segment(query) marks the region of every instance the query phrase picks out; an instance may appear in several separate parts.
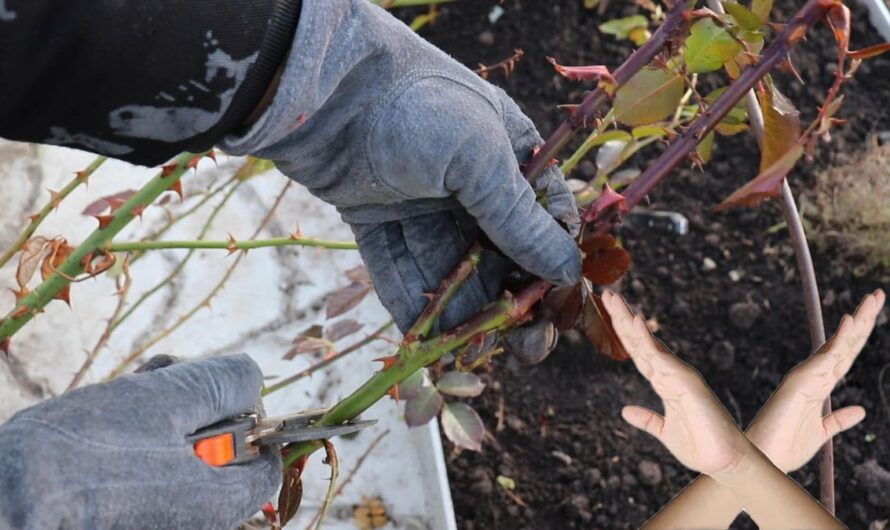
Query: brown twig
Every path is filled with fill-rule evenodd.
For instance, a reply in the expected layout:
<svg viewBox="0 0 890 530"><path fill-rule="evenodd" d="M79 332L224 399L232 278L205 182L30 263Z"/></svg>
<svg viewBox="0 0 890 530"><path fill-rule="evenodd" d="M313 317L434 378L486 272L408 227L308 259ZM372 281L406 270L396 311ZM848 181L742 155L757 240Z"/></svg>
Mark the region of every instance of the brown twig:
<svg viewBox="0 0 890 530"><path fill-rule="evenodd" d="M339 459L333 444L328 440L324 440L323 443L327 456L325 463L329 464L331 468L331 475L328 490L322 506L317 516L315 527L316 530L320 529L324 519L331 505L336 494L335 488L339 473Z"/></svg>
<svg viewBox="0 0 890 530"><path fill-rule="evenodd" d="M317 371L322 369L358 350L377 339L381 339L381 334L394 325L394 321L389 321L363 339L335 354L297 373L278 382L271 386L264 388L261 395L265 396L282 389L302 379L310 376Z"/></svg>
<svg viewBox="0 0 890 530"><path fill-rule="evenodd" d="M826 341L825 327L813 261L800 216L790 185L786 178L782 187L782 207L795 255L802 285L812 351L817 351ZM834 461L833 454L833 441L830 437L823 446L819 453L820 501L828 512L835 515ZM823 403L822 413L823 417L831 413L831 396L829 395Z"/></svg>
<svg viewBox="0 0 890 530"><path fill-rule="evenodd" d="M195 254L197 250L193 249L188 251L184 257L180 260L169 274L149 289L142 293L136 301L121 315L112 323L112 331L116 330L119 326L131 316L149 299L159 292L166 286L171 284L182 272ZM239 188L243 181L237 181L226 193L217 205L210 212L197 236L197 240L203 240L211 228L215 220L220 213ZM134 259L135 261L145 253L137 255Z"/></svg>
<svg viewBox="0 0 890 530"><path fill-rule="evenodd" d="M126 299L133 280L128 270L132 255L127 255L124 262L122 274L116 280L117 288L118 302L114 311L107 321L106 327L69 385L67 391L77 387L91 367L102 348L107 344L114 330L114 325L116 320L122 313L126 305Z"/></svg>
<svg viewBox="0 0 890 530"><path fill-rule="evenodd" d="M113 370L106 380L110 380L124 373L131 363L137 359L144 353L177 330L188 321L204 307L209 307L210 303L221 291L237 268L246 254L246 251L241 251L220 280L204 299L176 321L173 325L164 330L146 343L126 356ZM260 223L250 239L256 239L271 220L293 181L288 181Z"/></svg>
<svg viewBox="0 0 890 530"><path fill-rule="evenodd" d="M886 420L890 423L890 403L887 398L884 388L883 382L885 373L890 366L890 364L884 365L879 373L878 380L878 386L879 394L886 416Z"/></svg>
<svg viewBox="0 0 890 530"><path fill-rule="evenodd" d="M479 64L479 67L474 72L484 79L487 80L491 72L499 70L503 71L505 78L509 78L516 66L522 59L526 53L521 49L516 49L513 55L506 59L492 65Z"/></svg>
<svg viewBox="0 0 890 530"><path fill-rule="evenodd" d="M334 497L339 496L345 488L351 481L357 473L372 451L377 447L384 437L390 433L390 429L387 429L375 438L369 446L360 457L353 468L340 485L334 494Z"/></svg>

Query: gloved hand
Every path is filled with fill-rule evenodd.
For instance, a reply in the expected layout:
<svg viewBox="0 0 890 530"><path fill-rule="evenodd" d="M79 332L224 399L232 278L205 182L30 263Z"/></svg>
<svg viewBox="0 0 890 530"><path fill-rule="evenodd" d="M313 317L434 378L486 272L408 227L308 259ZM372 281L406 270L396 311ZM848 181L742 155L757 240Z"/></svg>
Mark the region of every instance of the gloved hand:
<svg viewBox="0 0 890 530"><path fill-rule="evenodd" d="M213 469L197 458L185 437L199 428L254 408L258 400L263 376L255 363L245 354L180 364L150 372L123 376L111 382L75 390L20 412L0 427L0 529L104 529L235 528L273 496L281 480L281 464L278 454L267 454L247 465Z"/></svg>
<svg viewBox="0 0 890 530"><path fill-rule="evenodd" d="M335 207L352 228L380 298L403 332L413 324L443 276L452 270L481 228L497 247L524 270L560 285L575 284L581 277L581 259L576 243L555 218L574 231L579 221L574 199L559 171L552 167L538 182L538 190L546 196L547 210L536 203L536 192L521 175L519 162L529 159L535 146L544 143L532 123L506 94L425 41L385 11L365 0L304 0L294 43L271 106L246 133L226 137L220 147L233 154L252 154L275 161L280 170ZM439 323L441 329L453 328L500 295L508 261L485 256L481 269L454 298ZM515 343L531 346L553 338L537 340L524 336Z"/></svg>

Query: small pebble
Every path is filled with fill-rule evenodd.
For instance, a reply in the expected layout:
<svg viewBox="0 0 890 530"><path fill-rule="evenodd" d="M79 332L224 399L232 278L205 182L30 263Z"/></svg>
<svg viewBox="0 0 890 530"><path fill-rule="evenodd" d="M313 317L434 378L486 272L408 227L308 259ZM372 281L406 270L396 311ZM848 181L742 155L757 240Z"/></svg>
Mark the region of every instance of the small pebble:
<svg viewBox="0 0 890 530"><path fill-rule="evenodd" d="M638 474L642 483L649 486L655 486L662 482L663 476L661 468L659 464L647 459L640 460L638 467Z"/></svg>
<svg viewBox="0 0 890 530"><path fill-rule="evenodd" d="M590 510L590 503L587 497L581 494L575 494L562 507L563 512L571 519L579 519L585 522L588 522L592 520L593 516Z"/></svg>
<svg viewBox="0 0 890 530"><path fill-rule="evenodd" d="M602 475L601 471L597 468L590 468L584 471L584 480L587 486L591 488L598 487L602 479Z"/></svg>
<svg viewBox="0 0 890 530"><path fill-rule="evenodd" d="M481 45L489 47L492 46L497 42L494 33L491 31L486 30L482 32L478 35L478 40Z"/></svg>
<svg viewBox="0 0 890 530"><path fill-rule="evenodd" d="M717 265L715 261L709 257L705 257L702 263L702 267L704 271L711 271L716 269Z"/></svg>
<svg viewBox="0 0 890 530"><path fill-rule="evenodd" d="M729 312L730 323L736 328L742 330L750 330L761 315L761 308L756 304L749 301L737 303L731 306Z"/></svg>
<svg viewBox="0 0 890 530"><path fill-rule="evenodd" d="M624 473L622 476L622 484L627 488L633 488L637 486L638 482L636 478L630 473Z"/></svg>
<svg viewBox="0 0 890 530"><path fill-rule="evenodd" d="M473 493L483 497L486 497L492 494L494 488L492 480L489 474L485 469L478 468L471 473L470 477L473 483L470 487L470 489Z"/></svg>
<svg viewBox="0 0 890 530"><path fill-rule="evenodd" d="M733 367L735 358L735 347L729 341L721 341L712 345L707 354L710 362L719 370L728 371Z"/></svg>
<svg viewBox="0 0 890 530"><path fill-rule="evenodd" d="M515 431L519 432L523 432L526 430L527 426L525 422L517 416L510 414L505 418L505 422L509 428Z"/></svg>
<svg viewBox="0 0 890 530"><path fill-rule="evenodd" d="M890 488L890 471L884 468L874 460L868 460L867 462L857 465L854 469L854 475L860 483L867 493L866 498L869 503L878 508L890 508L890 495L886 495Z"/></svg>
<svg viewBox="0 0 890 530"><path fill-rule="evenodd" d="M556 458L562 462L567 466L571 466L573 461L572 457L561 451L556 450L551 452L551 455Z"/></svg>

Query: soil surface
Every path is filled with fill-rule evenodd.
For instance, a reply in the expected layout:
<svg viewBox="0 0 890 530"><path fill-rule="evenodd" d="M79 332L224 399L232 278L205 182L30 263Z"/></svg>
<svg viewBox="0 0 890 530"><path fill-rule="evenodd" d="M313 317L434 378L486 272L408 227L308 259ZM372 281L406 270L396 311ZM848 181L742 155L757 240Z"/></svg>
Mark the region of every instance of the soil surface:
<svg viewBox="0 0 890 530"><path fill-rule="evenodd" d="M527 368L501 357L487 378L490 388L473 402L491 432L481 453L453 453L449 460L449 473L459 525L462 529L636 528L694 477L654 440L626 425L618 415L623 404L641 404L659 409L655 395L631 364L608 361L576 337L564 335L556 352L540 366ZM810 345L795 261L785 229L774 229L783 219L775 202L754 210L716 214L710 208L756 174L759 156L755 143L746 135L719 139L713 162L702 172L684 168L652 195L652 208L682 212L690 219L690 233L683 237L625 229L619 233L634 258L634 269L616 286L630 301L658 323L659 336L703 375L735 418L746 426L788 370L808 355ZM632 2L614 2L604 15L583 8L582 0L537 1L506 0L502 17L493 25L488 18L498 1L482 0L443 6L438 22L421 33L466 64L495 63L521 47L527 55L509 81L495 73L492 78L518 100L546 135L563 119L554 106L582 99L584 87L556 77L544 57L551 54L565 64L606 64L614 68L631 52L630 46L596 30L601 22L637 11ZM879 374L890 362L890 327L885 314L865 351L834 394L834 407L862 404L869 415L861 425L835 438L838 516L852 528L883 528L881 521L890 519L890 412L879 393ZM847 87L847 100L841 116L851 122L835 131L833 143L821 145L816 158L793 173L792 184L798 192L811 186L815 171L859 156L870 134L890 130L890 57L864 63L857 79ZM820 27L793 56L805 85L784 74L778 77L784 91L810 118L834 74L835 47L827 30ZM834 259L830 249L814 250L829 335L843 313L853 309L863 294L882 285L887 289L886 270L854 278L851 264ZM880 42L863 9L854 6L854 49ZM792 476L814 494L819 495L815 460ZM802 1L776 0L776 20L786 20ZM511 477L517 485L512 497L497 483L497 476ZM733 528L754 528L746 516L740 516ZM890 394L889 369L884 389Z"/></svg>

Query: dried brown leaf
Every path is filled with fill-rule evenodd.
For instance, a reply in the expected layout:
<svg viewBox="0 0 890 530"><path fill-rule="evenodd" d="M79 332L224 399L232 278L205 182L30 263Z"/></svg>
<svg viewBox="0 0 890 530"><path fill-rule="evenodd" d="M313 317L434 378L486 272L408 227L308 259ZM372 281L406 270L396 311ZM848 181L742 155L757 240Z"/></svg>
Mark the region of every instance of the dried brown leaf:
<svg viewBox="0 0 890 530"><path fill-rule="evenodd" d="M325 328L324 332L326 337L329 341L334 342L358 332L364 325L353 319L343 319Z"/></svg>
<svg viewBox="0 0 890 530"><path fill-rule="evenodd" d="M607 285L618 281L631 267L631 256L626 250L619 246L615 238L607 233L607 235L588 237L581 243L581 249L584 255L583 266L583 275L595 285Z"/></svg>
<svg viewBox="0 0 890 530"><path fill-rule="evenodd" d="M772 82L767 81L765 89L758 91L758 96L763 110L764 132L760 171L763 172L773 165L782 158L799 142L801 134L801 127L800 114L791 101L778 91Z"/></svg>
<svg viewBox="0 0 890 530"><path fill-rule="evenodd" d="M302 474L305 468L309 456L303 456L292 465L284 470L282 485L279 495L278 502L278 514L280 527L284 527L295 516L301 504L303 491L302 480ZM282 451L282 457L286 458L288 450L286 449Z"/></svg>
<svg viewBox="0 0 890 530"><path fill-rule="evenodd" d="M358 305L364 298L370 294L374 287L367 283L353 283L334 292L329 299L326 310L326 318L330 319L341 315Z"/></svg>
<svg viewBox="0 0 890 530"><path fill-rule="evenodd" d="M545 317L554 324L558 330L564 331L575 328L579 316L581 312L583 300L581 283L572 287L558 288L551 290L545 298L543 304Z"/></svg>
<svg viewBox="0 0 890 530"><path fill-rule="evenodd" d="M599 352L616 361L623 361L630 358L613 328L610 317L599 296L594 293L590 293L584 304L582 324L584 334Z"/></svg>
<svg viewBox="0 0 890 530"><path fill-rule="evenodd" d="M25 288L33 276L41 262L49 251L52 241L42 236L38 236L27 241L23 246L16 274L16 280L20 288Z"/></svg>
<svg viewBox="0 0 890 530"><path fill-rule="evenodd" d="M359 266L352 269L346 271L345 276L353 283L360 283L371 284L371 279L366 267L364 266Z"/></svg>
<svg viewBox="0 0 890 530"><path fill-rule="evenodd" d="M736 191L716 207L716 211L723 211L736 206L754 207L767 199L776 197L781 193L781 189L784 179L804 153L803 145L797 145L771 167Z"/></svg>
<svg viewBox="0 0 890 530"><path fill-rule="evenodd" d="M91 203L82 211L82 215L89 216L97 216L103 214L109 207L113 213L116 210L125 202L135 194L136 190L129 189L109 196L99 198Z"/></svg>

